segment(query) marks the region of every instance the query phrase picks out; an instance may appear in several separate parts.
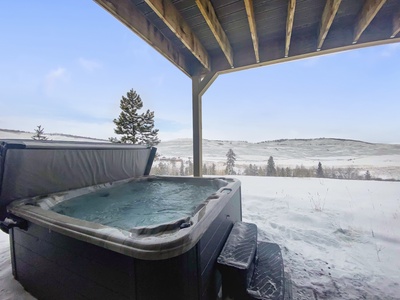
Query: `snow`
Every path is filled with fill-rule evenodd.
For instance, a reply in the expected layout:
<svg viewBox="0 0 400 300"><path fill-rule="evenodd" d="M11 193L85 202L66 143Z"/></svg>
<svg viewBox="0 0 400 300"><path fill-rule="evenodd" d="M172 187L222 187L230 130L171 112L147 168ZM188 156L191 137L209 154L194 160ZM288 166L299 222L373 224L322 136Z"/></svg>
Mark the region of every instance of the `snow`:
<svg viewBox="0 0 400 300"><path fill-rule="evenodd" d="M399 258L400 252L400 182L374 182L325 179L310 179L247 177L238 177L242 182L243 204L243 221L254 222L259 227L259 239L278 243L282 249L286 272L290 273L293 281L294 299L399 299L400 291L400 262Z"/></svg>
<svg viewBox="0 0 400 300"><path fill-rule="evenodd" d="M259 230L258 239L278 243L281 247L285 265L285 272L290 274L292 280L293 298L297 300L330 299L400 299L400 182L365 181L306 178L287 178L236 176L242 183L242 195L243 221L257 224ZM396 176L400 179L400 146L336 140L294 140L254 144L243 142L217 141L204 141L205 160L223 163L226 159L225 154L230 147L238 155L238 161L253 163L265 163L271 154L277 165L285 161L298 165L314 165L319 159L324 166L329 164L343 166L354 165L368 167L371 173L378 171L392 178ZM33 299L12 276L8 235L0 231L0 299ZM162 155L186 158L191 155L191 140L179 140L160 144L158 148ZM12 138L6 135L0 129L0 138ZM14 133L23 138L30 138L31 135Z"/></svg>

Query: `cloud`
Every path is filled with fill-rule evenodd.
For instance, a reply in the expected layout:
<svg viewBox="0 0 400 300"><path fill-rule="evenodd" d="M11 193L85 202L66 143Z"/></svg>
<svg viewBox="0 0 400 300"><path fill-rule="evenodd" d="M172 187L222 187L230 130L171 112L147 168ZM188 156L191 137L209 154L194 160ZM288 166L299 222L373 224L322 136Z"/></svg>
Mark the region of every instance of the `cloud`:
<svg viewBox="0 0 400 300"><path fill-rule="evenodd" d="M45 76L45 80L44 87L47 94L51 94L54 90L56 86L59 82L64 82L68 81L69 77L67 72L65 68L60 67L56 69L51 71Z"/></svg>
<svg viewBox="0 0 400 300"><path fill-rule="evenodd" d="M102 67L101 64L93 60L89 60L84 58L79 58L78 63L79 61L80 66L84 69L89 72L92 72Z"/></svg>

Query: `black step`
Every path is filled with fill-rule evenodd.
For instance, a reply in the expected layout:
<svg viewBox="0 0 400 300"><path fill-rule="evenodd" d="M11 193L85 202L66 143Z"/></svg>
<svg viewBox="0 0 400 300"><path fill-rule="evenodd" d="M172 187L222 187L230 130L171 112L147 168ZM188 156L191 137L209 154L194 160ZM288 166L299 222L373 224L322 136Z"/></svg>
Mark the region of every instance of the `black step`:
<svg viewBox="0 0 400 300"><path fill-rule="evenodd" d="M277 244L265 242L259 242L257 249L257 259L253 275L250 283L247 289L247 293L250 299L260 299L283 300L285 295L284 276L284 268L282 256L280 248Z"/></svg>
<svg viewBox="0 0 400 300"><path fill-rule="evenodd" d="M257 248L257 227L255 224L242 222L236 222L233 227L223 248L217 260L218 267L222 275L222 280L223 298L229 297L236 299L244 299L248 297L246 291L252 277L254 268L255 256Z"/></svg>

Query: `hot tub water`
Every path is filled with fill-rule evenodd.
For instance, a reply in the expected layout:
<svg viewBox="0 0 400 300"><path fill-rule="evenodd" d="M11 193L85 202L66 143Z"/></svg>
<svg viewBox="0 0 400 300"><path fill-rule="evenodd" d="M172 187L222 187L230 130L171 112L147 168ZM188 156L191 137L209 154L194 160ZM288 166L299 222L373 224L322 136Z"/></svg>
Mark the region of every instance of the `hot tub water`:
<svg viewBox="0 0 400 300"><path fill-rule="evenodd" d="M200 185L187 182L176 184L176 182L164 180L155 180L151 181L145 180L125 183L125 184L100 190L64 201L51 208L52 211L75 218L125 230L128 230L134 227L147 226L170 222L191 216L195 210L195 208L219 188L212 184Z"/></svg>

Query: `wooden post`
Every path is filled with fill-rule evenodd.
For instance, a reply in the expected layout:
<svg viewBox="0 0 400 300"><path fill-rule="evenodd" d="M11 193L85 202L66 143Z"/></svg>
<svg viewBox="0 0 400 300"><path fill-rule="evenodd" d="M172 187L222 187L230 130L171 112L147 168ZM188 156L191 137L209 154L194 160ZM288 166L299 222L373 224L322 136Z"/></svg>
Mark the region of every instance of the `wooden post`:
<svg viewBox="0 0 400 300"><path fill-rule="evenodd" d="M192 111L193 115L192 119L193 125L193 175L196 177L202 177L202 96L215 79L217 78L218 74L214 72L209 72L206 76L202 77L197 75L192 77Z"/></svg>

